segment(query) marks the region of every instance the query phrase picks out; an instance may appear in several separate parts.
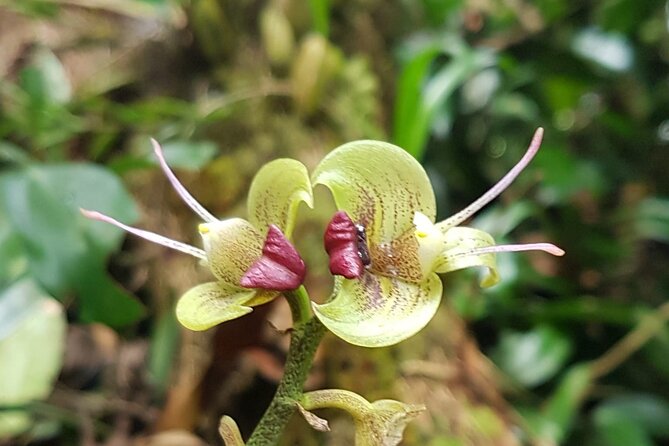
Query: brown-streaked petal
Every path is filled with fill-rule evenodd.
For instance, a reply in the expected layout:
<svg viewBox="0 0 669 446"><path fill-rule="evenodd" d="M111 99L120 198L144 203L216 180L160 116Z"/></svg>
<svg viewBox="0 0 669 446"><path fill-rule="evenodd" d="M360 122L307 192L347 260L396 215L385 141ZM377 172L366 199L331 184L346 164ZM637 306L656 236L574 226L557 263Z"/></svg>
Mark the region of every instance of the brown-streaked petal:
<svg viewBox="0 0 669 446"><path fill-rule="evenodd" d="M212 272L217 279L228 284L239 286L241 278L253 263L261 257L264 239L263 235L247 221L239 218L232 218L211 223L201 224L199 230L202 236L208 264Z"/></svg>
<svg viewBox="0 0 669 446"><path fill-rule="evenodd" d="M415 334L429 322L437 310L442 296L442 282L436 274L432 274L420 283L408 283L396 278L380 276L367 272L359 279L350 280L341 278L338 284L338 290L333 300L321 305L313 303L314 313L325 326L336 335L351 344L368 347L381 347L395 344Z"/></svg>
<svg viewBox="0 0 669 446"><path fill-rule="evenodd" d="M421 212L434 221L436 210L434 193L428 177L420 164L404 150L394 145L379 141L363 140L342 145L326 156L317 167L312 177L314 184L322 184L330 189L338 209L346 212L354 222L365 227L370 248L374 245L388 244L413 228L413 219L415 212Z"/></svg>

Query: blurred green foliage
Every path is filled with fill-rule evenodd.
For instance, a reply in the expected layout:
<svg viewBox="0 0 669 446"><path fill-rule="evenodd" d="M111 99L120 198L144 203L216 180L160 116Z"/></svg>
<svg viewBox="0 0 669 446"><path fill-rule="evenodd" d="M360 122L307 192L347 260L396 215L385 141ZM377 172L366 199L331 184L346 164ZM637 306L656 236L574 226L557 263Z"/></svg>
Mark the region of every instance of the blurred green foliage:
<svg viewBox="0 0 669 446"><path fill-rule="evenodd" d="M518 160L536 126L546 127L546 139L537 159L504 196L471 224L494 234L499 241L550 240L568 251L562 260L508 254L499 258L503 282L490 290L478 291L467 273L451 275L445 288L448 298L503 376L505 395L522 416L523 439L538 444L651 445L669 438L669 333L661 307L669 294L669 89L668 3L650 0L601 0L586 3L543 0L538 2L441 0L401 1L353 1L265 2L129 0L101 6L103 10L120 17L161 22L161 32L142 37L147 43L131 63L110 60L102 73L74 85L63 56L69 49L32 41L1 75L0 101L0 316L9 315L15 288L29 283L33 294L61 301L71 323L97 321L117 328L136 327L141 317L166 344L155 344L152 368L158 387L166 389L176 330L173 318L144 311L156 306L149 295L142 304L109 276L108 259L121 248L121 234L113 228L84 221L77 208L92 207L131 224L140 217L126 185L133 184L133 174L150 174L153 168L148 136L159 138L172 165L184 173L195 172L210 180L204 189L212 206L227 210L240 195L241 185L266 159L277 156L305 156L355 138L389 139L423 161L435 187L442 218L478 197ZM21 0L0 2L25 21L59 21L71 6L64 1ZM101 40L110 48L123 47L118 36L100 33L73 40L84 47ZM0 353L13 338L0 317ZM441 431L429 444L458 444ZM615 344L629 334L641 334L644 342ZM53 372L48 370L35 384L51 386ZM10 362L0 359L2 377ZM45 398L46 392L29 393L31 398Z"/></svg>

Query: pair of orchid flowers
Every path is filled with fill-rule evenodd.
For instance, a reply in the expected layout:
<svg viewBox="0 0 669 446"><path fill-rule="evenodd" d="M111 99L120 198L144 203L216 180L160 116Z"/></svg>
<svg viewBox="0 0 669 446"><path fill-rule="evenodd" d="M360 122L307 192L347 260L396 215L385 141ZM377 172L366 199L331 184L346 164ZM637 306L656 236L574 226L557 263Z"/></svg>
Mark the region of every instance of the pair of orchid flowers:
<svg viewBox="0 0 669 446"><path fill-rule="evenodd" d="M263 166L253 180L249 191L247 220L239 218L217 219L192 197L170 169L157 142L152 140L154 151L167 178L186 204L204 221L199 227L204 250L147 231L131 227L98 212L81 210L86 217L113 224L132 234L201 259L207 264L216 280L195 286L181 297L176 308L178 320L190 330L204 330L222 322L240 317L252 311L252 307L271 301L283 292L297 289L302 285L306 272L305 264L290 240L300 203L313 207L313 187L320 183L330 189L338 210L325 230L324 243L330 258L330 270L335 277L335 288L331 300L322 304L312 303L313 313L329 330L349 343L369 347L393 345L411 336L423 328L435 314L442 296L442 283L438 274L470 267L486 267L481 286L491 286L499 281L495 258L499 252L540 250L560 257L565 252L550 243L496 245L491 235L481 230L458 226L505 190L537 153L544 133L541 128L536 131L525 155L495 186L463 210L443 221L435 223L436 207L433 189L423 167L404 150L389 143L367 140L351 142L336 148L323 159L310 177L304 164L292 159L278 159Z"/></svg>

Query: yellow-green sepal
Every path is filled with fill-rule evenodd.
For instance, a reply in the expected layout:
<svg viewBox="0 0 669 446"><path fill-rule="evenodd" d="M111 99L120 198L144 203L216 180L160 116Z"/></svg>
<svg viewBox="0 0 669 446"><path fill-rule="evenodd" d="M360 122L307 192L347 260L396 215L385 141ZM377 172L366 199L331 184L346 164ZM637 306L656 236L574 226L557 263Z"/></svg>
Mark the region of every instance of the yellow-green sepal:
<svg viewBox="0 0 669 446"><path fill-rule="evenodd" d="M422 283L409 283L396 278L380 276L366 272L361 278L351 280L340 278L334 299L330 302L320 305L313 303L315 316L335 335L352 344L367 347L381 347L396 344L418 332L431 320L438 308L442 295L442 282L436 274L431 274Z"/></svg>
<svg viewBox="0 0 669 446"><path fill-rule="evenodd" d="M414 158L401 148L385 142L365 140L348 143L338 147L326 156L317 167L312 176L313 185L322 184L330 189L338 209L345 211L354 222L365 226L369 243L379 246L399 238L408 231L413 229L413 217L416 212L421 212L434 221L436 210L434 193L429 180L423 168Z"/></svg>
<svg viewBox="0 0 669 446"><path fill-rule="evenodd" d="M298 161L291 159L278 159L264 165L258 172L251 184L247 203L248 219L253 226L259 229L266 228L271 224L277 225L288 238L292 234L298 209L300 203L305 202L309 207L313 207L313 199L311 183L306 167Z"/></svg>
<svg viewBox="0 0 669 446"><path fill-rule="evenodd" d="M251 312L252 308L248 304L254 298L256 291L233 286L222 282L208 282L194 287L187 291L179 300L176 307L176 315L179 322L187 328L196 331L206 330L220 323L238 318Z"/></svg>
<svg viewBox="0 0 669 446"><path fill-rule="evenodd" d="M210 223L201 224L198 229L202 237L208 265L214 276L220 281L238 288L241 278L253 263L261 256L265 235L247 221L239 218L232 218Z"/></svg>

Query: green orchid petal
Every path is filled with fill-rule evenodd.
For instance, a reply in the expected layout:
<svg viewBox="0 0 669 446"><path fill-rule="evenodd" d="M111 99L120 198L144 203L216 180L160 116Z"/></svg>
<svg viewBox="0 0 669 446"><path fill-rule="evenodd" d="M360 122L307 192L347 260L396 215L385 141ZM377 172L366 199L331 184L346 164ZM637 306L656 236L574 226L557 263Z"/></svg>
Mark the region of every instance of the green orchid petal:
<svg viewBox="0 0 669 446"><path fill-rule="evenodd" d="M470 267L486 267L487 271L481 281L481 287L487 287L492 286L499 282L499 275L497 270L495 253L479 253L473 252L477 249L494 246L495 242L492 236L486 232L468 227L454 227L447 230L444 234L445 249L440 255L435 266L435 272L440 273L444 273Z"/></svg>
<svg viewBox="0 0 669 446"><path fill-rule="evenodd" d="M290 159L278 159L267 164L258 171L250 187L247 206L249 222L256 228L261 229L266 228L271 224L277 225L289 237L294 227L295 219L300 202L305 202L309 207L313 207L312 189L308 172L305 166L298 161Z"/></svg>
<svg viewBox="0 0 669 446"><path fill-rule="evenodd" d="M247 221L239 218L232 218L210 223L200 224L199 229L202 236L208 264L213 274L218 280L230 285L238 287L241 278L249 268L261 255L265 236Z"/></svg>
<svg viewBox="0 0 669 446"><path fill-rule="evenodd" d="M205 330L226 321L238 318L253 311L247 303L256 295L255 290L248 290L219 282L210 282L195 286L185 293L179 300L176 307L176 313L178 321L187 328L197 331Z"/></svg>
<svg viewBox="0 0 669 446"><path fill-rule="evenodd" d="M395 344L411 336L427 325L437 310L442 296L442 282L436 274L432 274L419 284L407 282L394 278L365 273L361 278L352 280L340 278L335 298L330 302L321 305L313 304L315 314L324 325L336 335L351 344L368 347L381 347Z"/></svg>
<svg viewBox="0 0 669 446"><path fill-rule="evenodd" d="M252 307L261 305L269 302L273 300L282 293L275 291L271 290L255 289L256 293L245 305Z"/></svg>
<svg viewBox="0 0 669 446"><path fill-rule="evenodd" d="M367 140L353 142L340 146L325 157L317 167L313 175L313 183L325 185L331 190L338 209L345 211L355 223L365 225L372 262L372 270L383 275L400 277L405 280L420 282L422 276L417 259L417 244L413 235L414 230L413 219L416 212L424 214L433 222L436 214L435 197L429 180L422 166L403 149L388 143Z"/></svg>

